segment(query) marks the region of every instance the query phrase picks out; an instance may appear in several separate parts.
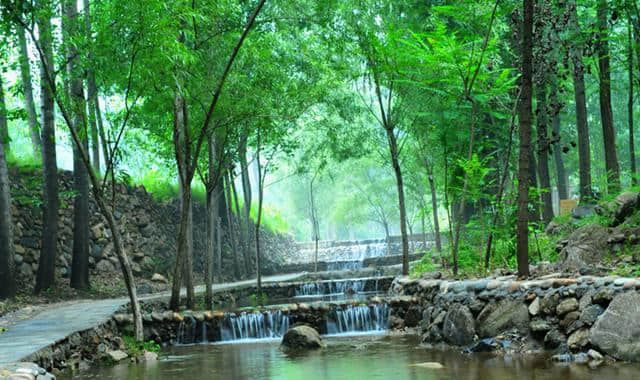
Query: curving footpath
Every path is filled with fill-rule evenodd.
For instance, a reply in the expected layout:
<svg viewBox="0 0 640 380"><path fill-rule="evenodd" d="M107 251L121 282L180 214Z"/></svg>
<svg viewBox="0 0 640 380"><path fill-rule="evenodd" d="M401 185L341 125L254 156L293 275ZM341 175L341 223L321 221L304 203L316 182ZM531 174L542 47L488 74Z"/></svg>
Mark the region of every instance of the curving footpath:
<svg viewBox="0 0 640 380"><path fill-rule="evenodd" d="M74 333L94 327L104 323L121 307L129 302L128 297L93 301L81 301L52 308L38 314L34 317L17 323L11 326L7 332L0 334L0 366L10 363L16 362L64 339ZM213 284L213 292L219 292L254 285L255 279L231 283ZM263 283L281 282L295 280L306 273L291 274L265 277ZM169 291L139 297L141 301L146 301L165 298L171 296ZM196 294L204 293L206 287L202 285L195 288Z"/></svg>

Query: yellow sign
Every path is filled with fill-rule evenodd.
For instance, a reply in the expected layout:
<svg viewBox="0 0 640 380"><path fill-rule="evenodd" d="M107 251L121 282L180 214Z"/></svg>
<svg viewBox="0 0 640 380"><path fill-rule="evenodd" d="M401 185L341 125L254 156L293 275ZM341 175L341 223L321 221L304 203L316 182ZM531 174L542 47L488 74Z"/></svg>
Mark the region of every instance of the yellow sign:
<svg viewBox="0 0 640 380"><path fill-rule="evenodd" d="M572 209L576 207L578 203L578 199L561 199L560 202L560 215L564 215L571 214Z"/></svg>

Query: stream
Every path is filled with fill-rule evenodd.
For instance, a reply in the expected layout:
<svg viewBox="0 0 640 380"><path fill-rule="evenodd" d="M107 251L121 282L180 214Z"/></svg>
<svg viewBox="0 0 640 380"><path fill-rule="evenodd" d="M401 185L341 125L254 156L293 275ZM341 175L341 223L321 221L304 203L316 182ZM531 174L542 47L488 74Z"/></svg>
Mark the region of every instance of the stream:
<svg viewBox="0 0 640 380"><path fill-rule="evenodd" d="M327 348L295 357L285 355L279 348L279 339L243 344L221 344L178 346L166 349L158 362L135 364L130 363L107 367L96 366L78 374L58 376L58 379L153 379L161 380L182 379L300 379L308 380L327 379L394 379L433 379L478 380L545 379L580 380L599 379L616 380L640 378L640 366L636 364L614 364L592 369L584 365L552 363L546 355L532 356L496 356L489 354L466 355L452 350L443 351L419 347L419 336L365 335L344 337L325 337ZM424 363L441 363L444 368L436 369Z"/></svg>

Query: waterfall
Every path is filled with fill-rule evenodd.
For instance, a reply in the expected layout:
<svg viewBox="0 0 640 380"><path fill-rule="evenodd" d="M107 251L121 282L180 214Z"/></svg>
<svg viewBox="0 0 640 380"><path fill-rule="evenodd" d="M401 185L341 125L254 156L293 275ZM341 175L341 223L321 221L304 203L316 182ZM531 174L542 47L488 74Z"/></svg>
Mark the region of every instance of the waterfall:
<svg viewBox="0 0 640 380"><path fill-rule="evenodd" d="M373 332L381 332L388 329L388 325L390 313L390 307L386 304L376 304L368 306L349 306L343 309L339 308L333 310L327 319L327 333L331 335L352 333Z"/></svg>
<svg viewBox="0 0 640 380"><path fill-rule="evenodd" d="M360 293L364 291L365 287L365 280L356 279L354 280L348 280L324 282L307 283L301 284L296 288L296 297L302 297L332 295L344 294L350 292L355 293ZM377 289L377 278L376 280L376 291Z"/></svg>
<svg viewBox="0 0 640 380"><path fill-rule="evenodd" d="M195 318L192 316L187 315L180 323L177 334L177 340L178 344L190 344L197 343L196 329L198 324Z"/></svg>
<svg viewBox="0 0 640 380"><path fill-rule="evenodd" d="M279 311L268 311L263 313L242 313L238 315L233 313L226 314L221 324L220 330L221 341L227 341L255 339L277 338L282 337L289 327L289 316Z"/></svg>

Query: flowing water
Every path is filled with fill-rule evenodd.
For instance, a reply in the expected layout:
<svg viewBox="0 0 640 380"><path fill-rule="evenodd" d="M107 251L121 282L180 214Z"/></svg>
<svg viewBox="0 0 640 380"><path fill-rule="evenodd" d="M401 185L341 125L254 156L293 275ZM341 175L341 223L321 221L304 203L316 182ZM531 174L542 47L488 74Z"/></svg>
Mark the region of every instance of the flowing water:
<svg viewBox="0 0 640 380"><path fill-rule="evenodd" d="M514 379L541 380L559 379L564 380L624 380L640 378L640 366L629 364L608 365L593 370L584 365L552 363L546 356L493 356L489 354L464 355L456 351L441 351L419 347L419 338L411 336L380 336L334 337L325 339L327 347L323 350L292 357L285 354L280 350L278 341L262 343L205 345L175 347L165 350L158 362L138 364L125 363L111 367L95 367L75 375L60 375L57 379L120 379L124 380L143 379L167 380L171 379L254 380L268 379L339 380L377 379L410 380L417 379L440 380L510 380ZM434 369L424 363L441 363L444 368Z"/></svg>

